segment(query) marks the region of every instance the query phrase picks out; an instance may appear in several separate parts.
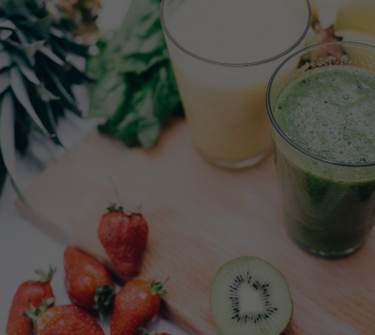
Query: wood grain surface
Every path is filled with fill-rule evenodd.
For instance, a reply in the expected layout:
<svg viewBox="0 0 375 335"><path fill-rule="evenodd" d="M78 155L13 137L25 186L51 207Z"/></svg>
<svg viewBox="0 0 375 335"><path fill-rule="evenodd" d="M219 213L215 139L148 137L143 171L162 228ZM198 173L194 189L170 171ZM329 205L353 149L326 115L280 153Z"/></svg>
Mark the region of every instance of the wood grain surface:
<svg viewBox="0 0 375 335"><path fill-rule="evenodd" d="M205 335L216 334L210 315L209 304L210 285L214 275L221 264L235 257L245 255L256 255L272 263L284 273L290 283L295 307L294 316L287 334L310 335L375 335L374 311L375 307L375 239L374 233L365 247L352 257L336 261L329 261L313 257L299 250L287 237L283 227L281 197L272 158L252 169L234 172L216 168L205 163L192 147L187 126L183 123L176 123L164 136L158 147L154 151L130 150L120 143L101 136L94 131L83 141L50 166L42 176L38 177L26 193L26 203L17 204L23 214L40 228L55 238L66 243L79 245L104 258L105 254L96 238L96 229L101 215L110 202L121 200L126 207L134 208L140 205L151 225L151 238L142 275L147 278L164 279L169 278L167 302L170 317L196 334Z"/></svg>

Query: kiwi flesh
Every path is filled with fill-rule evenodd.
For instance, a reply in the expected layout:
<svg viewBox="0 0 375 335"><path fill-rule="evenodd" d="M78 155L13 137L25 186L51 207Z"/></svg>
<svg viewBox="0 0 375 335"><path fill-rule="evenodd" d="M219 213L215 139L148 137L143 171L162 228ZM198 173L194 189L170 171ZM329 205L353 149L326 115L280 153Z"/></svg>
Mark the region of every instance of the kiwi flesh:
<svg viewBox="0 0 375 335"><path fill-rule="evenodd" d="M293 313L293 304L288 284L284 277L278 270L268 263L256 257L241 257L227 263L218 271L212 284L210 302L212 315L216 325L221 335L279 335L287 328Z"/></svg>

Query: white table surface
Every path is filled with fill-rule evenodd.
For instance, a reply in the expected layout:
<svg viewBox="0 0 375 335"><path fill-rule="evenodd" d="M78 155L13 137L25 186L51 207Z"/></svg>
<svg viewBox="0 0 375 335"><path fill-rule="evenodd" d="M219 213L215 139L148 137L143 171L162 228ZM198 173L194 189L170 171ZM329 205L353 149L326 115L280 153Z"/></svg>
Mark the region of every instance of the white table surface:
<svg viewBox="0 0 375 335"><path fill-rule="evenodd" d="M8 181L0 200L0 333L5 334L5 330L9 308L12 300L13 295L19 284L25 280L35 278L34 270L38 268L46 268L50 265L56 266L58 271L53 282L54 289L58 304L70 303L64 288L63 254L64 246L52 240L32 226L17 213L14 206L15 195ZM129 4L129 0L103 0L103 10L99 22L100 26L107 30L113 29L120 24ZM74 118L69 118L61 124L59 131L64 143L68 147L75 143L90 129L94 126L94 122L78 120ZM42 169L29 162L21 161L17 167L17 176L21 185L25 187ZM182 335L186 334L166 320L159 320L150 328L160 331L168 331L175 335ZM58 158L59 152L53 149L47 152L36 144L31 147L48 161Z"/></svg>

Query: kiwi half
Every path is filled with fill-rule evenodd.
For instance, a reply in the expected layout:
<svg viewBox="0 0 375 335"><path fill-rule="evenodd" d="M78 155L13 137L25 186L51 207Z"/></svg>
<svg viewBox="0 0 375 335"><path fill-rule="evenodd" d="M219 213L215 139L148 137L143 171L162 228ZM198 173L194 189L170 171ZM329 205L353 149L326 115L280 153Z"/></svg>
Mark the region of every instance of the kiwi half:
<svg viewBox="0 0 375 335"><path fill-rule="evenodd" d="M279 335L286 329L292 316L293 310L293 306L288 284L282 274L270 264L256 257L242 257L229 262L220 268L216 275L212 285L210 301L212 314L217 327L219 331L222 335Z"/></svg>

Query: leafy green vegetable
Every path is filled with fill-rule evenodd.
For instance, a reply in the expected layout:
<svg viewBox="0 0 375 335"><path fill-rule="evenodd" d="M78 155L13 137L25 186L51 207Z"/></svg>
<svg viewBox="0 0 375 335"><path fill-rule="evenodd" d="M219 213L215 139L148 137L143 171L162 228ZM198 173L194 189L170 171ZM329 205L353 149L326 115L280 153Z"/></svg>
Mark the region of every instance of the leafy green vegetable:
<svg viewBox="0 0 375 335"><path fill-rule="evenodd" d="M133 0L126 18L119 30L115 32L111 39L98 42L98 54L91 59L88 68L89 74L98 80L90 89L90 115L95 117L100 116L108 117L106 122L98 127L100 131L123 141L129 146L141 146L149 149L155 144L164 126L171 120L172 115L182 115L182 107L173 72L163 35L159 14L160 8L160 0Z"/></svg>

